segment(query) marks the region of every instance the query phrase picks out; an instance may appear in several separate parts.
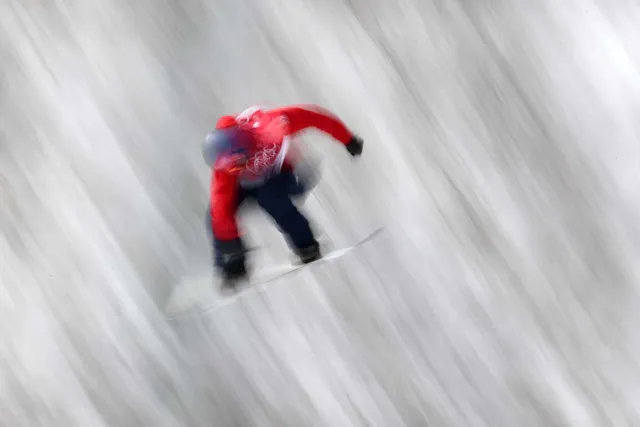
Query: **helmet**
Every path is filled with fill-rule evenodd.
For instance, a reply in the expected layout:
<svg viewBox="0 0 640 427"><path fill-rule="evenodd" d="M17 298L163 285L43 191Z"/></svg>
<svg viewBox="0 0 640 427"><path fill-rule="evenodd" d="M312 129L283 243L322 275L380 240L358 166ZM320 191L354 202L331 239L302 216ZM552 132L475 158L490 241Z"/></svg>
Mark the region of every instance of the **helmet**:
<svg viewBox="0 0 640 427"><path fill-rule="evenodd" d="M207 135L202 145L202 152L204 161L208 166L213 167L217 158L224 154L236 152L243 149L246 144L246 132L239 129L238 124L235 117L231 116L223 116L216 122L216 129Z"/></svg>

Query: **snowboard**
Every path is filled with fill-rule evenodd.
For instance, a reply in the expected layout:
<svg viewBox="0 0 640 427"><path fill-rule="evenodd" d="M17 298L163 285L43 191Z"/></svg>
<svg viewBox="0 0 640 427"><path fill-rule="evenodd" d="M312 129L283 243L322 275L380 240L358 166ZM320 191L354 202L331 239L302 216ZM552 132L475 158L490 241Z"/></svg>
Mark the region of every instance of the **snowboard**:
<svg viewBox="0 0 640 427"><path fill-rule="evenodd" d="M385 227L380 227L353 245L337 249L324 253L320 259L304 264L287 263L251 272L248 277L237 282L232 289L219 283L219 280L207 279L203 280L199 279L189 281L183 284L183 288L182 298L177 298L174 294L164 311L169 315L168 319L174 319L185 314L204 314L219 309L232 303L249 292L258 292L264 289L269 283L293 273L304 268L338 259L367 242L371 240L383 231ZM211 299L212 294L216 294L213 303ZM216 290L212 289L218 286Z"/></svg>
<svg viewBox="0 0 640 427"><path fill-rule="evenodd" d="M334 250L323 254L323 256L319 259L306 264L292 263L276 266L258 271L256 273L250 274L249 283L250 286L258 286L272 281L294 272L300 269L339 258L356 248L372 239L383 230L383 228L379 228L355 244L354 245Z"/></svg>

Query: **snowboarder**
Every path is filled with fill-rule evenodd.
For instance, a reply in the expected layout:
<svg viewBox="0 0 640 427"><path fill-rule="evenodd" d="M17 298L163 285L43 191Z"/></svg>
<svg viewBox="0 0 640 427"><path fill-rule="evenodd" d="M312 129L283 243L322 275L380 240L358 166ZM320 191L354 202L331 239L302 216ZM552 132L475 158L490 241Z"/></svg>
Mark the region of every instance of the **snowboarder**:
<svg viewBox="0 0 640 427"><path fill-rule="evenodd" d="M314 184L304 172L299 152L292 145L292 138L299 132L309 128L315 128L327 134L344 145L349 154L355 157L361 155L363 148L363 140L351 132L340 119L330 112L316 105L294 105L271 109L252 107L236 116L225 115L218 119L215 130L207 135L202 147L204 159L211 169L210 204L207 213L207 225L213 245L215 268L229 286L247 275L245 263L246 248L238 228L236 216L239 207L245 199L252 198L272 217L301 263L309 263L322 257L320 248L307 219L294 205L292 198L307 193Z"/></svg>

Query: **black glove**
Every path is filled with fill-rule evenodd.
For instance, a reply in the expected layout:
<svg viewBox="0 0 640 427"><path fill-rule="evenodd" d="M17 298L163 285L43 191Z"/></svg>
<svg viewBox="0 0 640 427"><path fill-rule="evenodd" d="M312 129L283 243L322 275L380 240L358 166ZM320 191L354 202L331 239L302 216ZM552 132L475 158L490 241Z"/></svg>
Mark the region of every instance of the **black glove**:
<svg viewBox="0 0 640 427"><path fill-rule="evenodd" d="M246 277L246 272L245 259L246 249L240 237L235 239L226 241L219 241L218 244L221 255L222 263L220 267L222 271L222 274L225 279L236 279Z"/></svg>
<svg viewBox="0 0 640 427"><path fill-rule="evenodd" d="M354 135L350 142L346 145L346 149L353 157L360 156L362 152L363 148L363 139L356 135Z"/></svg>

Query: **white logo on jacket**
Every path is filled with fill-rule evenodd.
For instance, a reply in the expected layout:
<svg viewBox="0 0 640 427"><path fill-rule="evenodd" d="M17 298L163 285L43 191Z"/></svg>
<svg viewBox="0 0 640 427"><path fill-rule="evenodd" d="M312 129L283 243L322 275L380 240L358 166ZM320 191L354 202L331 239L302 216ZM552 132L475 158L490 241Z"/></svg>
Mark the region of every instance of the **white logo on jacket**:
<svg viewBox="0 0 640 427"><path fill-rule="evenodd" d="M263 148L254 154L246 163L246 168L253 174L258 175L262 175L266 172L272 167L276 164L277 156L278 152L276 144L271 144L264 148Z"/></svg>

